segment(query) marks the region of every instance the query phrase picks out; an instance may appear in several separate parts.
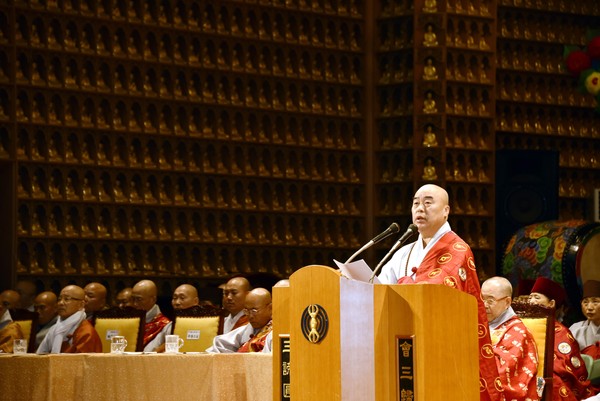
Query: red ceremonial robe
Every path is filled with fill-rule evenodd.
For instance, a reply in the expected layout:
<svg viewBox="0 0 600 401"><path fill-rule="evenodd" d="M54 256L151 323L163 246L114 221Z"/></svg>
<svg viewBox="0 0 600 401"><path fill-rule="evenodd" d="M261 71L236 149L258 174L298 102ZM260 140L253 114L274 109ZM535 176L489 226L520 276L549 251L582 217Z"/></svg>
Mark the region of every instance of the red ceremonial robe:
<svg viewBox="0 0 600 401"><path fill-rule="evenodd" d="M102 345L100 337L91 323L84 319L73 333L73 334L67 336L67 341L64 341L61 346L61 353L102 353Z"/></svg>
<svg viewBox="0 0 600 401"><path fill-rule="evenodd" d="M145 324L144 333L143 344L144 342L144 347L161 332L161 330L171 321L161 313L158 313L151 321Z"/></svg>
<svg viewBox="0 0 600 401"><path fill-rule="evenodd" d="M263 350L268 335L272 330L272 321L269 321L256 335L252 337L236 351L242 353L247 352L260 352Z"/></svg>
<svg viewBox="0 0 600 401"><path fill-rule="evenodd" d="M581 352L590 356L595 360L600 358L600 342L596 342L592 344L581 350Z"/></svg>
<svg viewBox="0 0 600 401"><path fill-rule="evenodd" d="M537 379L538 363L537 348L533 337L526 327L517 316L513 316L492 331L491 336L497 361L499 375L503 386L506 401L539 401L537 390Z"/></svg>
<svg viewBox="0 0 600 401"><path fill-rule="evenodd" d="M489 329L485 307L481 298L479 281L473 255L469 246L454 232L450 231L442 236L434 246L429 250L415 274L415 281L409 276L398 279L399 284L427 283L436 284L443 284L457 289L472 295L476 298L478 305L478 331L480 351L479 355L480 383L480 401L503 401L502 388L499 378L490 337Z"/></svg>
<svg viewBox="0 0 600 401"><path fill-rule="evenodd" d="M578 343L573 336L568 328L559 322L555 322L555 341L554 354L553 377L553 401L578 401L590 397L596 393L595 389L587 379L588 375L584 362L581 357Z"/></svg>

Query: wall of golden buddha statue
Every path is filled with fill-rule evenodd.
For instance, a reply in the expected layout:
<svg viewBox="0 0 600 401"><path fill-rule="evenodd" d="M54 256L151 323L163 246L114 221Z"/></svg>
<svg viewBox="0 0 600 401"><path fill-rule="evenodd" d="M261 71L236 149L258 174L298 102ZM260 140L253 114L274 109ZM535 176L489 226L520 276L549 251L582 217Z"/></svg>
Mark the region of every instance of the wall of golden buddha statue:
<svg viewBox="0 0 600 401"><path fill-rule="evenodd" d="M499 248L495 236L495 151L501 149L560 149L560 218L585 218L591 190L598 187L598 118L592 113L593 100L573 91L576 84L562 69L563 44L585 44L585 28L599 25L600 12L595 1L535 0L382 0L378 2L347 0L162 1L158 0L31 0L0 5L0 163L12 171L11 190L2 196L14 199L14 216L1 238L16 238L10 255L3 255L2 264L13 265L18 276L63 277L159 276L166 280L188 277L213 280L231 273L269 272L285 276L307 263L328 264L349 254L371 235L393 222L409 224L410 201L415 187L430 181L447 187L453 207L453 228L469 241L486 275L492 273ZM370 92L374 94L374 104L365 104ZM386 246L367 257L377 259Z"/></svg>

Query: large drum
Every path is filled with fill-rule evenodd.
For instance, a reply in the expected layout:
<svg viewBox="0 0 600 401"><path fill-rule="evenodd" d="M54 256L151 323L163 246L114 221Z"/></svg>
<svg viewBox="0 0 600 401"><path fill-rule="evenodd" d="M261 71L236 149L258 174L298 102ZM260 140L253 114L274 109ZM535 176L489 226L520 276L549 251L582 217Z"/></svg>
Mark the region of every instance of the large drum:
<svg viewBox="0 0 600 401"><path fill-rule="evenodd" d="M567 293L571 305L579 305L582 294L582 286L584 282L591 279L600 281L600 223L592 223L580 220L569 221L550 221L534 224L521 228L511 237L503 257L502 270L503 274L516 286L521 280L528 279L534 280L540 276L546 277L563 285Z"/></svg>

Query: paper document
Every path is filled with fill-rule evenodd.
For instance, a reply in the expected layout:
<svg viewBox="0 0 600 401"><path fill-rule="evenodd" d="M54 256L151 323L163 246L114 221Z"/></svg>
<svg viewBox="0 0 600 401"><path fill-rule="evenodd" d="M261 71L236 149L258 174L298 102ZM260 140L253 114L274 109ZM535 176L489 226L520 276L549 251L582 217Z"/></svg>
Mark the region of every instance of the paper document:
<svg viewBox="0 0 600 401"><path fill-rule="evenodd" d="M372 274L372 270L363 259L346 264L345 264L334 259L335 264L338 266L343 275L351 279L364 282L368 282ZM377 276L376 275L373 282L375 284L381 284Z"/></svg>

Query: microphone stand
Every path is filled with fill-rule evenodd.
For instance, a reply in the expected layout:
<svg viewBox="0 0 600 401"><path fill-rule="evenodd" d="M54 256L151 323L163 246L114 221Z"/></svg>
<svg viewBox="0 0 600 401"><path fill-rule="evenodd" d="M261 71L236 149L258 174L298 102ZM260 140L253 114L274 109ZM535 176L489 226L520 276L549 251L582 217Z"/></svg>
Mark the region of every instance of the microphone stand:
<svg viewBox="0 0 600 401"><path fill-rule="evenodd" d="M411 224L408 230L410 231L409 235L405 235L409 232L408 231L396 242L392 248L378 264L375 268L369 280L369 283L373 283L375 277L383 266L404 243L417 231L416 225Z"/></svg>
<svg viewBox="0 0 600 401"><path fill-rule="evenodd" d="M392 223L385 231L379 234L375 237L365 244L348 259L346 261L344 264L347 264L354 260L354 258L362 252L370 247L375 244L383 240L393 234L399 232L399 227L397 223Z"/></svg>
<svg viewBox="0 0 600 401"><path fill-rule="evenodd" d="M365 244L351 256L346 260L344 264L347 264L353 261L356 256L357 256L365 250L369 248L369 247L373 245L373 241L370 241Z"/></svg>

